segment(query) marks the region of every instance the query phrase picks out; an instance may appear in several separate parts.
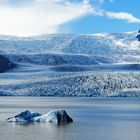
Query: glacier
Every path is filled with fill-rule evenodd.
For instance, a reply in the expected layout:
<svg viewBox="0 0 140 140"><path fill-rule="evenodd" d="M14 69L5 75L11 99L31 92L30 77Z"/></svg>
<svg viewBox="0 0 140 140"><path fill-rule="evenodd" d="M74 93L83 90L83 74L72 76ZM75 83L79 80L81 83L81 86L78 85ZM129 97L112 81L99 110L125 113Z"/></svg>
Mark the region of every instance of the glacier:
<svg viewBox="0 0 140 140"><path fill-rule="evenodd" d="M140 72L139 74L140 66L140 39L139 41L140 34L139 30L134 32L118 33L102 33L86 35L64 34L66 33L57 34L53 34L43 35L31 37L20 37L8 36L0 35L0 69L4 68L1 58L5 58L7 61L9 68L0 73L0 96L75 96L112 97L140 97L140 77Z"/></svg>

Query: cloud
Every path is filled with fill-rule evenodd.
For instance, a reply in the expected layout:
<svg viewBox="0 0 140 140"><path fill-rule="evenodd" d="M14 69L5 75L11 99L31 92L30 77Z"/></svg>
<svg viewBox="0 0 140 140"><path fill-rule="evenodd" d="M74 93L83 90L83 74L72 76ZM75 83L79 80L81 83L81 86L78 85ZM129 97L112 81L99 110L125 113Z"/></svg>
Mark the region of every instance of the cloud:
<svg viewBox="0 0 140 140"><path fill-rule="evenodd" d="M0 6L0 33L3 34L13 35L26 36L41 34L46 33L54 33L58 31L59 25L63 24L71 20L78 18L87 14L92 10L92 14L93 13L97 11L89 5L88 0L85 0L79 3L67 1L68 0L32 0L32 2L24 4L25 5L16 6L11 3L7 4L7 3Z"/></svg>
<svg viewBox="0 0 140 140"><path fill-rule="evenodd" d="M98 13L98 16L103 16L111 19L115 19L127 21L129 23L140 23L140 19L134 16L133 14L125 12L117 12L109 11L102 9L102 4L106 1L107 1L111 3L115 3L115 0L90 0L96 2L100 5L100 8L97 8L96 6L96 13ZM95 12L94 13L95 15Z"/></svg>
<svg viewBox="0 0 140 140"><path fill-rule="evenodd" d="M86 15L91 14L95 16L105 16L109 18L123 20L129 21L127 22L131 23L140 23L140 19L136 18L132 14L123 12L116 12L106 11L100 7L91 5L90 2L93 0L81 0L81 2L76 2L76 0L0 0L0 34L14 35L23 36L28 36L42 34L59 32L59 27L65 23L78 18L82 17ZM102 2L106 0L104 0L99 0L99 2ZM107 0L111 2L113 0ZM98 0L94 0L92 1L96 1Z"/></svg>
<svg viewBox="0 0 140 140"><path fill-rule="evenodd" d="M6 4L8 2L5 0L0 0L0 5Z"/></svg>
<svg viewBox="0 0 140 140"><path fill-rule="evenodd" d="M140 19L139 19L135 17L130 13L122 12L105 12L105 16L109 17L107 18L117 19L124 20L130 23L140 23Z"/></svg>
<svg viewBox="0 0 140 140"><path fill-rule="evenodd" d="M116 2L114 1L116 0L92 0L90 1L95 1L99 3L99 4L103 4L105 1L112 3Z"/></svg>
<svg viewBox="0 0 140 140"><path fill-rule="evenodd" d="M114 0L108 0L112 3L114 3L116 1Z"/></svg>

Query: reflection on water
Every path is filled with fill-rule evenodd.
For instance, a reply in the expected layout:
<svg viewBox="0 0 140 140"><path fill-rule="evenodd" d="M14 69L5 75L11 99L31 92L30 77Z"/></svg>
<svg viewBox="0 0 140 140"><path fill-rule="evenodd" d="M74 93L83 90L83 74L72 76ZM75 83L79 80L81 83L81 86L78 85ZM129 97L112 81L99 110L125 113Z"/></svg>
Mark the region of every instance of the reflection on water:
<svg viewBox="0 0 140 140"><path fill-rule="evenodd" d="M120 98L60 98L51 98L41 97L43 98L35 97L1 97L0 100L0 140L47 140L45 139L52 140L111 140L140 140L140 132L139 134L140 126L140 99ZM68 113L74 120L74 122L67 125L59 125L47 123L10 123L6 122L6 119L11 116L13 116L26 109L33 111L39 112L44 114L53 109L65 109Z"/></svg>

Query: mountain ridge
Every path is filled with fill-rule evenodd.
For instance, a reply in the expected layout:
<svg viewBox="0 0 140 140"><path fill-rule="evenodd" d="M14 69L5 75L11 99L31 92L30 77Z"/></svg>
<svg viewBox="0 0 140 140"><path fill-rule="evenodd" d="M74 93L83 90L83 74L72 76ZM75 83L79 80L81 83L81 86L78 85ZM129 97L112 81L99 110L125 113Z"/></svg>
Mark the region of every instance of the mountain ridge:
<svg viewBox="0 0 140 140"><path fill-rule="evenodd" d="M106 58L111 59L115 62L138 62L139 58L140 50L140 43L138 40L139 33L137 32L128 32L124 33L103 33L84 35L78 35L62 33L60 34L50 34L32 37L23 37L25 38L20 37L4 36L0 36L0 51L4 53L5 54L16 54L20 55L27 54L46 54L50 53L63 54L81 54L101 56ZM122 56L120 59L120 55ZM132 59L132 61L129 60Z"/></svg>

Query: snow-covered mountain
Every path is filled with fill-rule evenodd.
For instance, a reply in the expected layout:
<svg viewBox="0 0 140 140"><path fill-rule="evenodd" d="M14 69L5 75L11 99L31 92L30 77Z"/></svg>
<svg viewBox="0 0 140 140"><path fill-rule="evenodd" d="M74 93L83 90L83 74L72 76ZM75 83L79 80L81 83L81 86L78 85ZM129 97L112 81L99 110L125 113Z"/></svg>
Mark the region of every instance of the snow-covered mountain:
<svg viewBox="0 0 140 140"><path fill-rule="evenodd" d="M8 62L13 63L18 66L10 71L0 74L0 95L6 95L49 96L131 96L135 96L140 97L140 76L139 72L140 68L139 61L140 63L140 32L131 32L127 33L103 33L87 35L61 34L53 34L30 37L24 37L0 36L0 55L5 58L6 58ZM2 69L3 65L1 64L0 66Z"/></svg>
<svg viewBox="0 0 140 140"><path fill-rule="evenodd" d="M0 36L0 50L5 53L8 54L36 54L40 54L53 53L53 55L57 53L58 54L64 53L67 54L82 54L86 55L102 57L110 59L114 62L119 62L126 61L128 62L139 61L140 47L140 43L138 40L139 36L139 32L129 32L127 33L103 33L87 35L62 34L56 34L44 35L32 37L16 37L4 36Z"/></svg>

